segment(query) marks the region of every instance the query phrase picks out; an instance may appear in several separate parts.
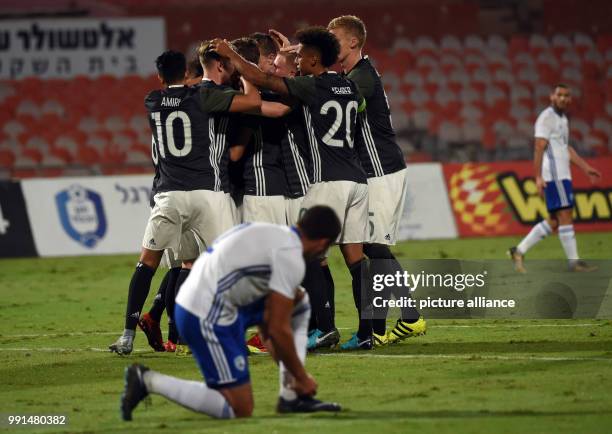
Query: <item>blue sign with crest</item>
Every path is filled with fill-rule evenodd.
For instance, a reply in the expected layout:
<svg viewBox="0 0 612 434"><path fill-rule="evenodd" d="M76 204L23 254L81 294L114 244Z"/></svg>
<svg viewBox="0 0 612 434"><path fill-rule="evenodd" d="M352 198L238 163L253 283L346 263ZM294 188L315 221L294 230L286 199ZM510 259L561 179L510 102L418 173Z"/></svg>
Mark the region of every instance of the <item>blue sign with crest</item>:
<svg viewBox="0 0 612 434"><path fill-rule="evenodd" d="M73 239L85 247L93 249L106 233L107 225L102 198L97 192L87 189L80 185L75 184L66 189L56 194L55 199L61 223L66 233Z"/></svg>

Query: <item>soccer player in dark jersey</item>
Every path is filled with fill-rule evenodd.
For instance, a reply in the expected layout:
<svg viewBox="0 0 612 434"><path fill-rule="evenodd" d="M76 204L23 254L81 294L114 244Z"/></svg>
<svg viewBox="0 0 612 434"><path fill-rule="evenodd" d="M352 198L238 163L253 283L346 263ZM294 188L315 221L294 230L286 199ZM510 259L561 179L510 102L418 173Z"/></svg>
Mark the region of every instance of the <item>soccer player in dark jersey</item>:
<svg viewBox="0 0 612 434"><path fill-rule="evenodd" d="M354 139L357 113L365 109L365 102L352 82L328 69L336 62L340 49L337 39L323 27L311 27L300 31L295 35L299 43L297 50L297 64L302 76L281 78L264 72L238 55L225 40L215 39L212 45L220 54L229 58L243 76L258 86L269 89L281 95L295 98L302 102L311 146L311 178L313 182L304 200L303 208L307 209L316 205L326 205L332 207L342 218L342 231L337 241L352 276L353 293L360 321L359 330L343 348L348 349L371 349L371 320L361 317L362 281L362 267L364 263L363 242L368 240L367 231L368 219L367 210L368 206L367 179L354 148ZM366 301L371 300L366 286L363 294Z"/></svg>
<svg viewBox="0 0 612 434"><path fill-rule="evenodd" d="M286 184L281 153L281 142L286 129L283 121L277 117L267 117L254 114L241 116L241 127L251 129L251 139L245 151L244 160L244 193L242 205L242 220L246 222L264 222L278 224L287 224L285 209L285 202ZM257 65L261 68L269 68L269 42L274 45L269 36L265 35L268 39L259 37L259 41L251 37L243 38L237 41L236 50L244 59ZM262 113L265 112L264 106L269 103L279 101L278 95L266 90L261 90L262 104Z"/></svg>
<svg viewBox="0 0 612 434"><path fill-rule="evenodd" d="M354 16L340 16L330 21L328 28L338 39L341 47L338 59L347 77L357 85L366 102L366 111L359 113L359 127L356 133L355 146L368 177L370 229L370 240L364 247L364 251L371 261L371 274L394 274L403 269L388 247L395 244L405 201L407 169L403 154L396 141L389 106L380 75L367 57L361 54L366 38L366 29L362 20ZM386 321L379 316L386 316L386 312L377 312L379 318L373 320L373 338L375 345L382 345L424 333L426 329L425 321L414 308L403 308L393 330L386 332ZM395 296L405 296L406 292Z"/></svg>
<svg viewBox="0 0 612 434"><path fill-rule="evenodd" d="M210 245L216 236L234 225L232 203L227 192L227 173L224 166L228 157L225 129L228 122L228 113L258 110L262 103L256 88L243 79L244 95L223 84L229 81L234 71L231 63L223 61L219 55L211 50L207 42L200 46L199 53L205 72L205 77L201 85L193 87L185 86L186 59L182 53L168 50L158 57L156 63L159 77L165 89L152 91L145 99L145 107L149 115L151 130L154 137L153 156L154 165L159 165L159 179L153 207L145 232L141 254L130 283L125 320L124 333L108 349L119 354L128 354L132 351L136 325L150 288L152 278L160 262L165 249L172 249L183 262L183 268L187 271L200 252L186 249L181 244L181 236L190 230L196 235L204 246ZM180 288L181 278L187 275L181 269L176 286Z"/></svg>
<svg viewBox="0 0 612 434"><path fill-rule="evenodd" d="M305 127L302 105L296 107L284 116L287 132L283 139L281 148L287 182L286 212L288 224L293 225L299 218L304 198L313 180L309 179L310 167L310 155L308 137ZM312 308L312 312L307 345L309 350L335 346L339 342L340 336L335 326L334 315L334 282L326 260L307 262L306 274L302 284L309 294ZM280 77L295 77L298 73L296 62L296 54L289 51L291 44L288 38L276 30L270 30L270 34L274 39L279 51L274 61L275 69L274 74Z"/></svg>

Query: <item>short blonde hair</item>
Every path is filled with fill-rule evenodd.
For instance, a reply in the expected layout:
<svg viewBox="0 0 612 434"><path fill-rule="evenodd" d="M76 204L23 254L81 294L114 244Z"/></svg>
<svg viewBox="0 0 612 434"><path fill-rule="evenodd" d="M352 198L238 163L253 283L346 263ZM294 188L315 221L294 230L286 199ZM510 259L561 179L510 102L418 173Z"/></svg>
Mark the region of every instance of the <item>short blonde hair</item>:
<svg viewBox="0 0 612 434"><path fill-rule="evenodd" d="M220 61L226 69L229 63L229 59L221 57L217 52L210 49L210 46L213 40L205 40L200 42L200 44L197 50L198 57L203 68L209 67L213 61ZM233 48L235 47L232 44L229 45Z"/></svg>
<svg viewBox="0 0 612 434"><path fill-rule="evenodd" d="M352 15L345 15L332 19L328 25L328 30L332 30L334 29L341 28L345 30L358 39L359 47L362 48L366 41L367 31L364 23L359 17Z"/></svg>

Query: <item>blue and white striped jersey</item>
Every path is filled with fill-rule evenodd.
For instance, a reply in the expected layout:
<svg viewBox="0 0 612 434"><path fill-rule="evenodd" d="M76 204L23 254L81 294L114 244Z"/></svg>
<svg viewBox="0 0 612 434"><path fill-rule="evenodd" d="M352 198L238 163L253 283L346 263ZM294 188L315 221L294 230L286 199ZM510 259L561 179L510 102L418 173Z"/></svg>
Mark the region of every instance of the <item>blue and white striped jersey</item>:
<svg viewBox="0 0 612 434"><path fill-rule="evenodd" d="M304 276L305 266L301 241L296 229L285 226L263 223L245 223L231 229L220 236L207 251L198 258L177 297L176 302L191 313L214 324L223 325L233 324L237 317L239 309L260 305L263 311L263 300L272 290L293 299Z"/></svg>
<svg viewBox="0 0 612 434"><path fill-rule="evenodd" d="M566 179L571 180L570 160L569 151L569 129L568 120L565 114L556 112L552 105L541 112L536 121L535 126L535 137L546 139L548 142L544 155L542 166L542 176L545 182L557 181Z"/></svg>

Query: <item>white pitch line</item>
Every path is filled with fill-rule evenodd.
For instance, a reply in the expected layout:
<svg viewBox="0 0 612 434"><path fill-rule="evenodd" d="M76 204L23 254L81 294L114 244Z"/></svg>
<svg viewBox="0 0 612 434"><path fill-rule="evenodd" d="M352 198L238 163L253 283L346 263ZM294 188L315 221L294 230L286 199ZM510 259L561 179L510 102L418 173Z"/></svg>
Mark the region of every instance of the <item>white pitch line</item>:
<svg viewBox="0 0 612 434"><path fill-rule="evenodd" d="M58 353L65 352L104 352L111 353L111 351L107 348L68 348L44 347L38 348L1 348L2 351L28 352L54 352ZM132 351L134 353L140 353L149 352L149 350L141 349L137 349Z"/></svg>
<svg viewBox="0 0 612 434"><path fill-rule="evenodd" d="M439 324L432 325L431 328L516 328L528 328L551 327L586 327L599 326L606 323L581 323L577 324L483 324L463 325L453 324L449 325ZM72 332L41 334L26 334L4 335L0 335L0 339L7 338L46 338L61 337L86 336L119 335L121 331L116 331L114 332ZM354 330L354 327L338 327L338 330ZM167 331L162 330L162 333L167 334ZM391 322L389 325L393 325Z"/></svg>
<svg viewBox="0 0 612 434"><path fill-rule="evenodd" d="M554 356L507 356L485 355L460 355L438 354L400 354L396 355L380 354L358 354L336 353L318 353L316 357L325 357L334 356L344 358L364 358L362 357L373 358L422 359L456 359L477 361L482 359L487 360L506 360L510 361L517 360L544 361L599 361L612 362L612 358L596 357L576 357Z"/></svg>
<svg viewBox="0 0 612 434"><path fill-rule="evenodd" d="M433 325L432 328L513 328L544 327L586 327L599 326L605 323L582 323L580 324L514 324L490 324L468 325Z"/></svg>
<svg viewBox="0 0 612 434"><path fill-rule="evenodd" d="M595 361L612 362L612 358L598 357L577 357L555 356L527 356L477 355L429 354L399 354L395 355L385 354L366 353L362 354L352 354L335 352L333 353L323 353L313 354L314 357L366 358L410 359L449 359L478 361L479 360L497 360L514 361L518 360L537 361ZM28 352L101 352L110 353L109 349L101 348L60 348L42 347L40 348L2 348L3 351ZM132 353L142 353L151 352L150 350L142 349L136 349Z"/></svg>
<svg viewBox="0 0 612 434"><path fill-rule="evenodd" d="M122 332L118 331L113 332L71 332L43 334L27 334L5 335L0 335L0 339L5 338L26 338L49 337L65 337L80 336L103 335L118 335Z"/></svg>

